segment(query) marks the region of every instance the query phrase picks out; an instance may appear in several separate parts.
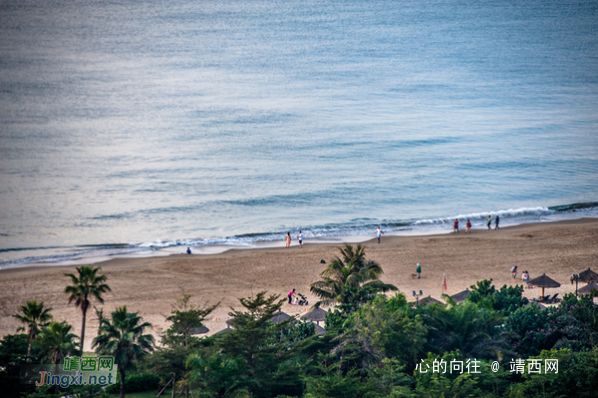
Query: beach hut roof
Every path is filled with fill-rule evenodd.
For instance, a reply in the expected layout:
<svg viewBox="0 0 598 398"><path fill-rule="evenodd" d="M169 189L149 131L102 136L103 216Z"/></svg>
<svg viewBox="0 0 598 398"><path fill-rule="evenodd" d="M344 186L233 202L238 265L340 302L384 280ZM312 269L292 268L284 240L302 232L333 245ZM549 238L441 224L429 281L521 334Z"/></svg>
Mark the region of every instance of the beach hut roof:
<svg viewBox="0 0 598 398"><path fill-rule="evenodd" d="M578 279L587 283L596 282L598 282L598 273L594 272L589 267L587 270L580 273L579 274L580 279Z"/></svg>
<svg viewBox="0 0 598 398"><path fill-rule="evenodd" d="M592 291L597 290L598 292L598 284L596 283L591 283L587 285L582 287L583 288L578 289L578 293L581 294L590 294Z"/></svg>
<svg viewBox="0 0 598 398"><path fill-rule="evenodd" d="M291 318L294 320L296 319L287 314L281 311L279 311L274 314L274 315L270 320L270 322L275 323L279 323L287 320Z"/></svg>
<svg viewBox="0 0 598 398"><path fill-rule="evenodd" d="M215 333L214 332L214 336L216 335L220 335L234 330L233 328L229 327L226 328L221 330Z"/></svg>
<svg viewBox="0 0 598 398"><path fill-rule="evenodd" d="M324 335L326 332L326 330L321 326L313 322L309 322L312 323L314 325L315 329L315 334L318 336Z"/></svg>
<svg viewBox="0 0 598 398"><path fill-rule="evenodd" d="M191 334L194 335L200 334L204 334L209 332L209 329L205 326L202 325L201 327L192 328L191 330Z"/></svg>
<svg viewBox="0 0 598 398"><path fill-rule="evenodd" d="M279 310L279 311L274 313L274 315L270 320L270 322L274 323L278 323L286 320L290 318L294 318L292 319L295 320L295 318ZM235 318L234 317L225 321L228 326L230 327L234 327L234 322Z"/></svg>
<svg viewBox="0 0 598 398"><path fill-rule="evenodd" d="M310 321L314 321L318 322L320 321L324 321L328 312L324 310L319 307L314 307L308 312L301 316L301 319Z"/></svg>
<svg viewBox="0 0 598 398"><path fill-rule="evenodd" d="M468 288L465 290L450 296L455 302L459 303L465 300L470 293L471 292Z"/></svg>
<svg viewBox="0 0 598 398"><path fill-rule="evenodd" d="M442 302L430 296L424 298L419 300L419 305L427 306L430 305L437 303L443 305L445 304Z"/></svg>
<svg viewBox="0 0 598 398"><path fill-rule="evenodd" d="M556 288L561 286L561 284L554 280L544 274L543 275L535 278L529 281L528 283L534 286L546 288Z"/></svg>

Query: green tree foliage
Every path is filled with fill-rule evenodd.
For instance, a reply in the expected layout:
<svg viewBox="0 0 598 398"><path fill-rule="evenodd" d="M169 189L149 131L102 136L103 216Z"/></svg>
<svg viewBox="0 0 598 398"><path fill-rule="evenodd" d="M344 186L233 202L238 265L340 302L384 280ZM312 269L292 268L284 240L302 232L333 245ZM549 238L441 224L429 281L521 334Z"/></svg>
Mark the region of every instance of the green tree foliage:
<svg viewBox="0 0 598 398"><path fill-rule="evenodd" d="M421 314L425 324L429 328L428 341L428 350L438 354L458 350L464 355L479 358L497 358L498 354L504 344L501 334L502 330L499 326L503 323L503 318L499 313L471 302L466 301L458 305L449 304L445 306L435 305L420 307L415 312Z"/></svg>
<svg viewBox="0 0 598 398"><path fill-rule="evenodd" d="M16 331L27 331L28 337L28 345L27 358L30 359L33 342L41 327L47 326L52 318L52 315L50 314L51 308L44 308L44 302L37 303L34 299L34 301L28 301L26 305L20 307L20 313L13 315L16 318L22 323L26 325L26 327L19 327Z"/></svg>
<svg viewBox="0 0 598 398"><path fill-rule="evenodd" d="M211 343L211 339L201 339L192 335L202 327L205 320L209 315L219 304L202 308L190 303L192 296L189 294L185 294L172 305L173 309L166 320L172 323L161 339L162 346L141 365L146 369L159 376L163 383L174 381L174 390L180 387L186 389L186 395L189 394L188 368L186 364L188 357L201 350L205 351Z"/></svg>
<svg viewBox="0 0 598 398"><path fill-rule="evenodd" d="M510 286L504 285L497 291L492 284L492 279L479 281L475 285L469 286L472 290L468 296L467 301L479 304L493 309L506 316L519 308L526 305L529 301L522 295L524 290L523 286Z"/></svg>
<svg viewBox="0 0 598 398"><path fill-rule="evenodd" d="M365 376L369 368L374 365L379 366L383 358L388 357L397 359L399 364L413 368L425 348L428 331L419 314L411 318L406 311L392 310L394 302L389 300L383 295L379 295L373 301L362 306L352 317L351 326L337 338L338 344L333 351L343 358L344 363L353 362L347 366L358 368L361 376Z"/></svg>
<svg viewBox="0 0 598 398"><path fill-rule="evenodd" d="M401 364L397 359L386 357L381 362L380 366L373 367L370 371L370 377L368 381L368 389L370 392L369 397L414 398L419 396L413 391L415 384L415 379L405 372L406 366Z"/></svg>
<svg viewBox="0 0 598 398"><path fill-rule="evenodd" d="M558 316L558 312L551 309L542 309L538 306L533 304L529 306L521 308L514 312L506 319L505 323L506 331L510 334L509 339L512 347L518 354L526 357L532 355L537 355L543 350L551 349L563 336L569 335L572 331L566 319Z"/></svg>
<svg viewBox="0 0 598 398"><path fill-rule="evenodd" d="M109 286L104 283L107 279L105 275L97 275L101 267L83 266L76 268L78 275L67 273L64 275L71 278L72 285L65 287L65 293L69 295L69 304L74 301L76 307L80 308L82 312L81 346L81 356L83 353L85 332L86 316L90 303L90 299L94 298L101 303L105 303L102 294L111 290Z"/></svg>
<svg viewBox="0 0 598 398"><path fill-rule="evenodd" d="M194 331L201 328L205 320L218 306L220 302L212 306L208 306L205 308L201 308L189 303L193 295L188 294L184 294L182 298L178 299L173 306L173 310L167 318L165 319L173 324L167 330L163 339L162 343L172 346L180 345L187 346Z"/></svg>
<svg viewBox="0 0 598 398"><path fill-rule="evenodd" d="M282 394L296 395L301 389L297 360L292 342L296 338L285 331L292 327L291 320L275 323L271 322L276 312L280 310L285 300L276 295L267 296L265 292L260 292L253 298L243 298L239 299L245 311L232 310L229 314L233 319L232 323L234 330L224 334L215 339L215 344L221 353L219 358L208 357L199 355L191 358L189 364L192 368L191 381L202 386L205 392L209 392L217 396L229 396L245 392L253 397L267 397ZM223 384L211 384L220 379Z"/></svg>
<svg viewBox="0 0 598 398"><path fill-rule="evenodd" d="M67 356L76 355L78 352L77 336L71 332L72 326L65 322L55 322L53 321L47 326L42 327L38 335L39 339L36 342L39 348L41 360L54 364L58 364Z"/></svg>
<svg viewBox="0 0 598 398"><path fill-rule="evenodd" d="M126 376L125 381L125 393L141 392L148 391L155 391L159 388L160 378L157 376L152 374L142 373L137 373ZM115 384L107 386L106 390L108 393L113 394L119 393L120 387Z"/></svg>
<svg viewBox="0 0 598 398"><path fill-rule="evenodd" d="M145 356L139 364L140 370L159 376L162 383L166 383L183 379L187 374L188 370L186 364L187 358L190 354L190 346L165 346L157 347L155 351L152 355Z"/></svg>
<svg viewBox="0 0 598 398"><path fill-rule="evenodd" d="M199 388L203 396L226 397L240 397L249 395L248 387L243 372L247 372L247 368L241 357L232 357L228 355L202 355L197 353L189 356L187 363L188 368L191 369L189 377L192 387Z"/></svg>
<svg viewBox="0 0 598 398"><path fill-rule="evenodd" d="M559 309L559 314L573 318L570 323L572 330L572 334L579 346L588 349L598 346L598 307L593 304L593 300L591 295L581 295L578 297L571 293L564 296Z"/></svg>
<svg viewBox="0 0 598 398"><path fill-rule="evenodd" d="M0 342L0 389L3 397L10 398L19 398L21 393L32 392L33 386L20 383L21 373L20 375L21 365L30 358L29 343L29 336L26 334L16 334L14 335L5 335Z"/></svg>
<svg viewBox="0 0 598 398"><path fill-rule="evenodd" d="M458 351L444 353L441 357L431 354L419 364L419 369L414 372L417 383L415 390L419 397L435 398L440 397L502 397L508 390L508 373L501 367L498 372L494 372L490 369L490 365L487 361L474 359L463 355ZM460 364L460 367L454 367L453 362Z"/></svg>
<svg viewBox="0 0 598 398"><path fill-rule="evenodd" d="M369 389L366 383L361 382L359 378L355 376L356 370L347 374L342 373L339 369L320 377L310 377L306 378L306 388L304 398L330 398L363 397L368 393Z"/></svg>
<svg viewBox="0 0 598 398"><path fill-rule="evenodd" d="M125 305L119 308L111 314L111 319L103 319L100 329L100 333L93 341L93 347L96 347L96 352L100 354L113 356L118 367L118 371L120 375L120 397L124 398L125 394L125 383L126 371L136 368L133 361L141 358L149 352L153 351L154 337L149 334L144 334L144 329L152 326L147 322L143 322L141 317L136 313L129 313Z"/></svg>
<svg viewBox="0 0 598 398"><path fill-rule="evenodd" d="M361 304L370 300L379 292L385 292L391 290L399 290L393 285L384 283L378 279L383 273L381 266L376 262L365 259L365 248L360 245L353 247L347 243L344 247L339 248L340 256L336 256L321 273L322 279L311 284L310 291L321 299L316 305L329 305L338 304L342 305L344 310L350 312Z"/></svg>
<svg viewBox="0 0 598 398"><path fill-rule="evenodd" d="M316 398L341 397L385 398L390 397L594 397L598 388L597 310L590 298L565 295L562 306L541 311L538 305L523 306L520 288L494 288L490 280L478 282L471 299L459 304L447 299L447 304L413 308L399 292L390 298L359 286L345 286L347 303L337 305L342 309L328 312L325 335L315 336L313 325L291 320L278 323L271 322L284 303L279 296L260 292L255 297L239 299L243 308L239 311L231 310L233 331L199 340L189 334L190 327L207 314L194 312L188 319L184 314L195 307L182 305L171 313L173 338L151 355L142 356L152 348L148 338L141 349L129 349L145 325L137 314L129 314L122 308L108 320L102 321L100 335L93 341L100 354L115 355L121 378L134 367L119 368L123 364L135 362L143 373L150 373L154 384L159 377L164 383L175 377L177 388L189 388L187 397L289 397ZM28 336L6 337L0 344L0 389L15 365L26 357ZM528 372L528 361L558 360L558 371ZM41 353L48 362L56 361L52 351L40 348L44 331L56 323L52 323L40 330L31 358ZM77 351L76 336L72 335L62 340L71 341L58 357ZM39 386L30 398L51 397L51 388ZM522 372L514 371L514 361L521 361L527 365ZM462 363L463 371L452 368L452 361ZM70 326L64 325L63 332L56 335L70 335ZM498 370L489 367L495 359L501 364ZM129 375L124 380L147 377ZM78 393L75 388L63 393Z"/></svg>
<svg viewBox="0 0 598 398"><path fill-rule="evenodd" d="M527 371L522 374L523 381L512 385L511 397L540 398L574 397L585 398L595 397L598 390L598 349L594 348L591 352L573 352L567 349L555 349L543 352L539 355L527 359L540 359L541 367L541 373L531 373ZM545 371L545 361L547 360L558 360L558 372L550 371Z"/></svg>
<svg viewBox="0 0 598 398"><path fill-rule="evenodd" d="M339 333L346 328L351 321L352 321L351 314L340 311L336 309L328 312L325 319L325 323L327 331L334 331L337 333Z"/></svg>

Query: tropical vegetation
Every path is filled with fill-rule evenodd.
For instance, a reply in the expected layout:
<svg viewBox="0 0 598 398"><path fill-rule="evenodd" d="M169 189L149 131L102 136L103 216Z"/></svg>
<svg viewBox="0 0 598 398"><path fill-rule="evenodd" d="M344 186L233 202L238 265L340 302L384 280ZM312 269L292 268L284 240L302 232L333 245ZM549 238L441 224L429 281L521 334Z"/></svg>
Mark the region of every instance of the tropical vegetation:
<svg viewBox="0 0 598 398"><path fill-rule="evenodd" d="M153 347L154 339L152 335L144 333L146 328L151 328L151 324L147 322L143 322L141 317L136 313L128 313L126 306L120 307L111 314L111 319L103 319L99 330L99 334L93 341L93 346L98 354L102 354L112 356L118 367L118 372L120 376L120 398L125 397L125 382L126 372L136 368L134 361L140 359L149 352L153 351Z"/></svg>
<svg viewBox="0 0 598 398"><path fill-rule="evenodd" d="M52 388L17 383L20 365L30 357L33 363L56 363L66 356L78 352L80 342L65 322L48 322L34 315L32 325L38 325L30 348L30 334L6 335L0 343L0 388L4 397L25 398L57 397L71 394L86 397L108 398L117 391L121 397L146 389L154 396L167 390L170 396L199 397L290 397L313 398L352 397L374 398L391 397L594 397L598 388L598 308L589 295L566 295L560 305L545 309L523 298L523 288L516 286L495 287L490 279L477 282L466 299L460 304L445 296L446 304L416 305L407 301L405 296L388 285L381 281L382 266L366 259L364 248L347 246L324 268L321 281L312 284L312 292L320 298L320 305L335 305L327 311L326 332L316 333L316 326L282 314L284 299L264 291L239 299L239 306L229 311L231 329L205 337L198 337L197 332L218 304L199 306L192 303L192 296L187 294L173 304L173 311L165 316L170 325L155 342L149 333L150 326L139 314L121 306L107 318L102 319L98 336L92 341L96 353L115 356L119 375L118 384L106 389L73 387L57 392Z"/></svg>
<svg viewBox="0 0 598 398"><path fill-rule="evenodd" d="M33 301L28 301L26 305L20 307L21 313L12 315L27 326L28 342L27 358L29 359L31 355L31 350L34 340L39 332L40 328L48 325L49 321L52 319L52 315L50 314L51 308L44 308L44 302L37 303L34 299ZM17 331L25 330L25 327L19 327Z"/></svg>
<svg viewBox="0 0 598 398"><path fill-rule="evenodd" d="M395 291L399 290L393 285L384 283L378 278L383 274L382 267L374 261L365 259L365 249L362 245L352 246L347 244L343 247L339 248L340 256L335 256L333 259L321 273L322 279L311 284L310 291L321 299L316 305L333 305L337 304L346 311L353 311L358 306L370 300L380 292Z"/></svg>
<svg viewBox="0 0 598 398"><path fill-rule="evenodd" d="M81 355L83 354L84 346L85 329L87 312L90 304L90 300L94 298L101 303L105 303L102 294L111 290L109 286L103 282L108 278L104 275L97 275L101 268L89 266L76 267L78 274L68 273L64 275L71 278L72 285L65 287L65 293L69 295L69 304L74 301L76 306L81 309L82 315L82 323L80 341Z"/></svg>

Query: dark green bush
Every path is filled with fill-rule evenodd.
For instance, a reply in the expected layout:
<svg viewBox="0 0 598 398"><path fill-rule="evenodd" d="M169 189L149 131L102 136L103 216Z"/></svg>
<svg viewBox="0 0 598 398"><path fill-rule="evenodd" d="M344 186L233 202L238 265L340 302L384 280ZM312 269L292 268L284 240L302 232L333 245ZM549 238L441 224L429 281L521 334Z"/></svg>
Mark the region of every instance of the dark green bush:
<svg viewBox="0 0 598 398"><path fill-rule="evenodd" d="M159 377L155 375L144 373L139 373L126 376L125 381L125 392L128 393L150 391L154 390L158 390L160 381ZM118 394L120 390L119 379L116 384L111 385L107 387L106 392L113 394Z"/></svg>

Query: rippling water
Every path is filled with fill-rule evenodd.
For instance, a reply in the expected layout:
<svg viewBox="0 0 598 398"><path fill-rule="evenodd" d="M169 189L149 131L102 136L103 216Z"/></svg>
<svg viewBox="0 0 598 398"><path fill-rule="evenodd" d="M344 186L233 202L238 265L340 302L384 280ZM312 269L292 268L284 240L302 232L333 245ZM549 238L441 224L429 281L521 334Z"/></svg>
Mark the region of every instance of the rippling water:
<svg viewBox="0 0 598 398"><path fill-rule="evenodd" d="M598 1L543 1L476 3L461 1L184 1L176 2L146 1L2 1L0 8L0 263L72 259L83 255L147 251L166 246L224 243L247 245L280 238L288 231L305 230L308 237L372 234L378 223L393 231L414 231L441 227L455 216L469 217L481 225L487 213L502 214L504 222L524 222L583 216L598 217L598 207L589 204L582 210L558 212L551 206L598 202Z"/></svg>

